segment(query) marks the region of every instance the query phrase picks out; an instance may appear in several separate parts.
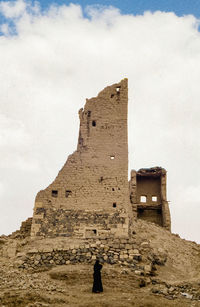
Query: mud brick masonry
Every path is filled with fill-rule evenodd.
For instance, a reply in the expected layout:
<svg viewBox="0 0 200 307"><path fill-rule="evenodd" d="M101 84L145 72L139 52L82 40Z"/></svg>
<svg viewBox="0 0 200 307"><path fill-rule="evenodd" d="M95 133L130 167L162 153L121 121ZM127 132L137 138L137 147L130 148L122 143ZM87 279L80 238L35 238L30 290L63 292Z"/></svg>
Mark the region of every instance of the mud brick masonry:
<svg viewBox="0 0 200 307"><path fill-rule="evenodd" d="M128 180L128 142L127 121L128 99L128 80L124 78L121 82L105 88L95 98L87 99L84 108L79 110L80 126L77 150L68 157L67 161L53 182L46 189L39 192L36 197L31 229L31 237L55 237L60 236L84 239L95 238L130 237L132 233L132 226L137 218L153 222L170 230L170 214L166 194L166 171L162 168L158 167L136 171L132 170L130 182Z"/></svg>

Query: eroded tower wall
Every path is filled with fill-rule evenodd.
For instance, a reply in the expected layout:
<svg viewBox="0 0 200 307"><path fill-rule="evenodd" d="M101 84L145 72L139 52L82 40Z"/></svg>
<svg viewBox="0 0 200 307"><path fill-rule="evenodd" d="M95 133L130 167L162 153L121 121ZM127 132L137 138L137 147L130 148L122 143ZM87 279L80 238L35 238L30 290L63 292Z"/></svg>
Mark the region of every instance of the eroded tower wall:
<svg viewBox="0 0 200 307"><path fill-rule="evenodd" d="M36 198L31 234L33 236L59 236L57 235L84 237L95 236L106 236L110 234L121 236L128 234L129 224L129 216L131 215L128 182L128 159L127 126L128 86L126 78L119 83L105 88L97 97L86 100L85 108L79 111L80 125L79 137L77 149L73 154L69 156L67 161L52 184L49 185L46 189L39 192Z"/></svg>

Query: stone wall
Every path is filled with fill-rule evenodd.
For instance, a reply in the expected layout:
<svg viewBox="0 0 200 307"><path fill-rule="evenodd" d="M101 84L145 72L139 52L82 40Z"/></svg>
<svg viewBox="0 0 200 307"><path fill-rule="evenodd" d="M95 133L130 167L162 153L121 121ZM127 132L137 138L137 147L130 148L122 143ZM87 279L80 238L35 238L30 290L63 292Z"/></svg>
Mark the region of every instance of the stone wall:
<svg viewBox="0 0 200 307"><path fill-rule="evenodd" d="M138 244L135 239L121 238L115 238L111 237L111 238L97 240L95 239L88 239L78 243L79 244L70 244L63 248L49 247L45 247L40 250L33 249L28 251L25 257L23 255L23 260L18 260L19 267L23 269L31 268L35 270L39 269L42 267L51 267L56 265L60 265L80 263L92 263L97 259L105 263L112 264L118 264L130 267L135 270L138 275L148 274L152 274L153 265L156 264L163 265L167 259L165 254L154 254L150 247L149 242L145 241Z"/></svg>
<svg viewBox="0 0 200 307"><path fill-rule="evenodd" d="M103 230L108 232L115 230L118 236L123 236L128 234L129 228L129 217L131 221L132 214L129 196L128 179L128 158L127 125L128 87L126 78L119 83L108 87L99 93L97 97L86 100L85 108L79 111L80 125L79 137L77 149L73 154L68 157L67 161L52 184L38 193L36 198L31 233L32 237L53 233L53 234L70 236L74 233L78 233L83 235L83 228L89 225L85 217L84 212L90 211L89 215L97 211L97 215L103 211L108 222L98 219L96 227L99 233ZM77 210L77 223L75 226L73 217ZM114 221L110 227L110 220Z"/></svg>
<svg viewBox="0 0 200 307"><path fill-rule="evenodd" d="M32 222L32 218L31 217L21 223L20 229L12 233L10 236L14 238L23 238L30 237L31 233Z"/></svg>
<svg viewBox="0 0 200 307"><path fill-rule="evenodd" d="M55 237L60 236L67 237L84 238L97 237L106 238L112 234L119 237L121 233L121 229L127 230L127 225L128 223L126 214L124 214L118 210L116 212L110 213L101 210L97 211L81 210L67 210L63 208L59 208L55 210L51 208L37 208L35 214L35 219L34 223L40 225L40 236L45 237ZM41 219L41 215L43 215L43 219ZM40 217L37 220L37 215ZM44 218L45 224L43 221Z"/></svg>
<svg viewBox="0 0 200 307"><path fill-rule="evenodd" d="M32 220L32 218L28 218L26 221L22 222L21 226L19 231L22 236L22 237L26 238L24 237L29 237L31 232Z"/></svg>

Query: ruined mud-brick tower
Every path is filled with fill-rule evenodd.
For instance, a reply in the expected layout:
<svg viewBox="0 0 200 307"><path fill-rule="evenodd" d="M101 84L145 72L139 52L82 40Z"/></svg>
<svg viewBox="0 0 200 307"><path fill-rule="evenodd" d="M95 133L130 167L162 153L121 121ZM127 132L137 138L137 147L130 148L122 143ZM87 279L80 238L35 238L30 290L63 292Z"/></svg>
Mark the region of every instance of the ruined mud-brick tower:
<svg viewBox="0 0 200 307"><path fill-rule="evenodd" d="M40 236L65 236L80 238L118 236L127 236L129 232L129 223L131 216L131 209L129 193L128 176L128 147L127 124L128 90L128 82L125 78L120 83L109 86L99 93L97 97L86 100L84 108L79 111L80 123L80 129L77 149L73 154L68 157L67 161L52 184L38 193L36 198L31 233L31 237Z"/></svg>

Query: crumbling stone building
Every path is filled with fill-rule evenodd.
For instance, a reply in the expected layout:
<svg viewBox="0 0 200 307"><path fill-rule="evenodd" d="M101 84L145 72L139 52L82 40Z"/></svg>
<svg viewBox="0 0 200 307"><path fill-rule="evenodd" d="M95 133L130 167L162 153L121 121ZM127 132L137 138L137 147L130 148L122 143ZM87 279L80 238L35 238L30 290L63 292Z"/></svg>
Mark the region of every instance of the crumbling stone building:
<svg viewBox="0 0 200 307"><path fill-rule="evenodd" d="M31 230L31 236L50 237L61 236L79 238L88 238L97 237L101 238L112 237L126 237L131 235L132 226L137 218L141 218L153 222L170 230L170 216L166 194L166 171L161 168L150 169L131 172L131 179L128 183L128 145L127 122L128 96L128 80L124 79L119 83L107 87L94 98L87 99L84 109L79 110L80 126L77 150L70 156L54 181L46 189L39 192L36 197Z"/></svg>
<svg viewBox="0 0 200 307"><path fill-rule="evenodd" d="M131 171L130 190L130 200L133 207L133 212L135 209L137 213L137 217L159 225L169 230L171 229L171 222L169 209L166 192L166 170L160 167L154 167L147 169L141 169L137 171L133 170Z"/></svg>

